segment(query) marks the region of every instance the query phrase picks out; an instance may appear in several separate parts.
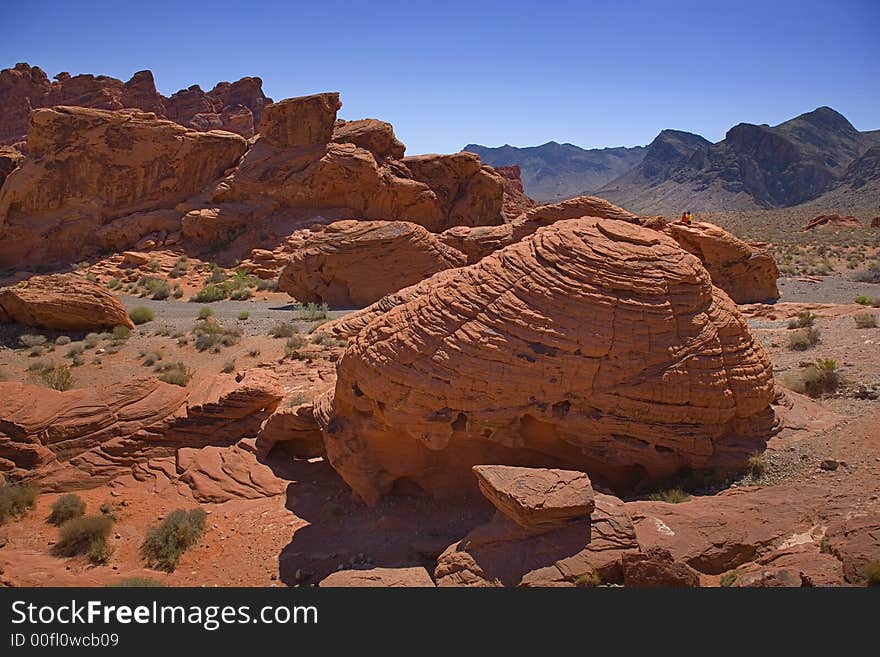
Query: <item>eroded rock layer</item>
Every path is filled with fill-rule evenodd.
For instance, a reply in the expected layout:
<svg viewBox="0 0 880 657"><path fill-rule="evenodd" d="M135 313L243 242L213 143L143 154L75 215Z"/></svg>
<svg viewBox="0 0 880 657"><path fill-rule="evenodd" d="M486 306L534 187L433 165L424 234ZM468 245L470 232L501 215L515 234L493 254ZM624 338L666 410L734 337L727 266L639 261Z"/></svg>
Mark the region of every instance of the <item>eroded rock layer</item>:
<svg viewBox="0 0 880 657"><path fill-rule="evenodd" d="M361 498L373 503L402 479L436 495L455 495L473 487L470 466L481 463L575 467L602 484L625 488L664 478L681 469L739 465L764 444L774 425L772 369L767 358L728 296L713 286L701 262L660 233L622 221L588 218L559 222L470 266L435 275L421 293L374 319L357 334L338 365L333 418L327 423L325 441L330 462Z"/></svg>
<svg viewBox="0 0 880 657"><path fill-rule="evenodd" d="M287 243L291 253L278 281L279 288L302 302L325 302L335 307L364 307L390 293L419 282L437 272L466 264L464 255L443 243L419 225L406 222L359 221L351 220L338 222L294 235Z"/></svg>

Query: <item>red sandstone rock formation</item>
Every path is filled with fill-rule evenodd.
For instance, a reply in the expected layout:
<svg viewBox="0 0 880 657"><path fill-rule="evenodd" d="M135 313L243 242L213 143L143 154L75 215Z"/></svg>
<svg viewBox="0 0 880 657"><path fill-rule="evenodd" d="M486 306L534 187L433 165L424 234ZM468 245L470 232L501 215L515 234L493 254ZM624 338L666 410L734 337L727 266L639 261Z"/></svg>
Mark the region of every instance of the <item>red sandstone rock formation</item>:
<svg viewBox="0 0 880 657"><path fill-rule="evenodd" d="M505 219L509 221L514 219L524 212L538 205L534 200L527 196L524 190L521 178L521 171L519 165L502 167L494 167L495 172L499 174L502 178L504 189L504 199L503 212Z"/></svg>
<svg viewBox="0 0 880 657"><path fill-rule="evenodd" d="M82 331L110 329L118 325L134 328L126 309L107 288L76 274L59 274L33 277L16 285L0 289L0 323L9 322L58 330Z"/></svg>
<svg viewBox="0 0 880 657"><path fill-rule="evenodd" d="M367 119L348 121L337 119L333 132L332 141L339 143L350 143L370 151L378 161L389 158L398 160L404 157L405 145L396 138L391 124L375 119Z"/></svg>
<svg viewBox="0 0 880 657"><path fill-rule="evenodd" d="M764 444L774 424L772 371L768 360L729 298L714 286L699 261L661 233L620 221L585 219L559 222L468 267L435 274L428 289L374 319L359 332L339 362L333 417L325 434L328 458L358 495L373 503L399 479L405 479L436 495L455 495L472 486L468 466L480 463L545 464L552 462L573 466L606 483L626 487L669 476L680 468L736 466Z"/></svg>
<svg viewBox="0 0 880 657"><path fill-rule="evenodd" d="M808 221L803 227L803 231L821 228L831 228L835 229L846 228L859 228L862 224L858 219L852 216L842 216L835 214L829 214L827 215L820 215Z"/></svg>
<svg viewBox="0 0 880 657"><path fill-rule="evenodd" d="M396 588L405 587L434 588L435 585L425 567L414 566L412 567L388 568L376 568L361 570L343 570L330 574L319 583L319 587L392 587Z"/></svg>
<svg viewBox="0 0 880 657"><path fill-rule="evenodd" d="M278 281L279 288L301 302L324 302L336 307L363 307L390 293L419 282L439 271L464 265L466 260L463 254L443 244L433 235L419 225L405 222L353 221L338 222L295 234L287 243L291 253Z"/></svg>
<svg viewBox="0 0 880 657"><path fill-rule="evenodd" d="M43 490L68 490L94 486L129 470L134 463L158 456L168 456L182 446L230 445L245 436L255 436L264 420L272 413L284 394L277 379L265 370L252 369L237 377L223 374L201 382L191 390L152 379L136 379L125 385L111 388L85 388L62 392L20 383L0 383L0 467L16 479L26 478L37 482Z"/></svg>
<svg viewBox="0 0 880 657"><path fill-rule="evenodd" d="M2 187L3 183L7 177L20 163L25 158L17 149L6 146L0 146L0 187Z"/></svg>
<svg viewBox="0 0 880 657"><path fill-rule="evenodd" d="M76 259L98 243L97 230L111 222L116 225L139 220L144 212L170 208L199 191L236 163L247 147L243 138L229 133L192 131L172 122L136 111L116 112L70 107L36 110L31 116L29 139L30 154L6 180L0 190L0 267L56 259Z"/></svg>
<svg viewBox="0 0 880 657"><path fill-rule="evenodd" d="M158 94L151 71L137 71L128 82L105 76L58 74L52 83L40 68L19 62L14 68L0 70L0 98L4 99L0 107L0 144L10 144L23 140L27 130L29 113L34 109L64 105L110 110L129 108L156 113L158 117L168 118L189 128L203 130L220 129L238 133L245 137L254 136L254 126L258 124L263 108L272 101L262 93L262 80L254 77L243 78L235 83L220 82L210 92L204 92L197 84L168 98Z"/></svg>

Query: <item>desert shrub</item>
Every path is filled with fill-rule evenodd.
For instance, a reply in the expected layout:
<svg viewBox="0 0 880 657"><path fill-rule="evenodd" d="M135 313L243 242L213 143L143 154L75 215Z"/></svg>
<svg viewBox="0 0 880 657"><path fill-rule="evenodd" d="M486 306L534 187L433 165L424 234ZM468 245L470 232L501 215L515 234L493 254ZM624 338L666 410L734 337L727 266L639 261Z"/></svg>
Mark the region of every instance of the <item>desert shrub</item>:
<svg viewBox="0 0 880 657"><path fill-rule="evenodd" d="M205 306L200 309L198 314L198 318L204 320L210 317L214 316L214 312L212 308Z"/></svg>
<svg viewBox="0 0 880 657"><path fill-rule="evenodd" d="M65 355L66 358L75 358L81 355L84 351L84 346L80 344L75 344L70 346Z"/></svg>
<svg viewBox="0 0 880 657"><path fill-rule="evenodd" d="M298 333L298 328L294 325L290 323L281 322L278 323L269 330L269 335L274 338L289 338Z"/></svg>
<svg viewBox="0 0 880 657"><path fill-rule="evenodd" d="M180 258L169 273L169 278L179 278L183 276L187 273L188 269L188 263L184 258Z"/></svg>
<svg viewBox="0 0 880 657"><path fill-rule="evenodd" d="M867 295L861 294L856 296L854 300L856 304L863 305L870 305L871 299Z"/></svg>
<svg viewBox="0 0 880 657"><path fill-rule="evenodd" d="M854 319L857 329L877 328L877 324L876 315L869 313L863 313L855 315Z"/></svg>
<svg viewBox="0 0 880 657"><path fill-rule="evenodd" d="M49 361L42 360L38 360L29 364L26 371L33 372L41 372L48 369L52 368L53 364Z"/></svg>
<svg viewBox="0 0 880 657"><path fill-rule="evenodd" d="M854 277L856 281L872 283L880 283L880 262L875 262L870 264L865 271L857 273Z"/></svg>
<svg viewBox="0 0 880 657"><path fill-rule="evenodd" d="M574 584L579 587L596 587L602 585L602 580L600 575L594 571L582 574L576 577L574 581Z"/></svg>
<svg viewBox="0 0 880 657"><path fill-rule="evenodd" d="M818 343L820 335L819 330L811 327L796 330L789 334L789 349L796 351L804 351L814 346Z"/></svg>
<svg viewBox="0 0 880 657"><path fill-rule="evenodd" d="M299 349L306 345L306 339L300 335L293 335L292 337L288 338L285 344L285 351L284 349L285 356L290 357L296 355Z"/></svg>
<svg viewBox="0 0 880 657"><path fill-rule="evenodd" d="M866 564L863 570L864 577L868 586L880 586L880 561L873 561Z"/></svg>
<svg viewBox="0 0 880 657"><path fill-rule="evenodd" d="M254 349L250 349L247 353L247 357L248 356L252 358L258 357L260 355L260 351L258 349L252 348Z"/></svg>
<svg viewBox="0 0 880 657"><path fill-rule="evenodd" d="M232 291L231 290L230 297L231 300L246 300L250 299L253 295L253 291L248 288L240 288Z"/></svg>
<svg viewBox="0 0 880 657"><path fill-rule="evenodd" d="M795 373L783 378L786 385L796 392L808 395L815 398L835 391L840 383L840 376L836 369L836 360L828 358L829 359L820 359Z"/></svg>
<svg viewBox="0 0 880 657"><path fill-rule="evenodd" d="M747 471L751 474L753 478L758 478L765 472L766 466L763 456L760 452L753 452L750 456L747 462Z"/></svg>
<svg viewBox="0 0 880 657"><path fill-rule="evenodd" d="M163 357L162 354L155 352L151 352L144 355L143 366L149 367L155 365L156 361L161 361Z"/></svg>
<svg viewBox="0 0 880 657"><path fill-rule="evenodd" d="M325 303L320 304L313 303L309 303L304 306L300 304L297 304L294 311L297 319L308 321L315 321L329 318L329 306Z"/></svg>
<svg viewBox="0 0 880 657"><path fill-rule="evenodd" d="M278 284L276 279L259 279L256 284L257 290L262 291L276 291L278 288Z"/></svg>
<svg viewBox="0 0 880 657"><path fill-rule="evenodd" d="M119 342L127 340L131 335L131 330L126 326L122 325L118 325L113 328L111 335L114 341Z"/></svg>
<svg viewBox="0 0 880 657"><path fill-rule="evenodd" d="M116 290L122 287L123 285L122 281L117 277L113 277L106 283L106 287L112 290Z"/></svg>
<svg viewBox="0 0 880 657"><path fill-rule="evenodd" d="M38 347L34 347L28 352L28 357L37 357L41 356L44 352L44 348L42 347L36 346Z"/></svg>
<svg viewBox="0 0 880 657"><path fill-rule="evenodd" d="M797 317L789 321L788 326L789 329L794 329L812 327L816 319L816 315L810 311L803 311L797 315Z"/></svg>
<svg viewBox="0 0 880 657"><path fill-rule="evenodd" d="M659 501L676 504L686 501L690 496L680 488L674 488L652 493L648 498L653 501Z"/></svg>
<svg viewBox="0 0 880 657"><path fill-rule="evenodd" d="M194 509L188 510L179 509L172 512L157 526L150 529L140 549L142 555L148 566L169 572L173 572L181 556L186 550L197 542L205 530L206 513L201 509Z"/></svg>
<svg viewBox="0 0 880 657"><path fill-rule="evenodd" d="M166 383L186 387L192 378L193 373L183 362L177 362L160 366L155 370L161 375L157 378Z"/></svg>
<svg viewBox="0 0 880 657"><path fill-rule="evenodd" d="M731 571L723 574L720 578L720 587L731 587L736 580L738 575L735 571Z"/></svg>
<svg viewBox="0 0 880 657"><path fill-rule="evenodd" d="M237 319L241 321L244 321L249 319L249 312L245 311L243 311L238 314Z"/></svg>
<svg viewBox="0 0 880 657"><path fill-rule="evenodd" d="M129 578L126 578L112 584L108 585L109 587L120 588L143 588L164 587L165 585L157 580L151 578L141 577L133 577Z"/></svg>
<svg viewBox="0 0 880 657"><path fill-rule="evenodd" d="M77 494L69 493L62 496L52 503L51 507L51 513L48 519L49 523L57 526L74 518L85 515L86 504Z"/></svg>
<svg viewBox="0 0 880 657"><path fill-rule="evenodd" d="M167 281L162 280L153 289L151 298L154 300L164 300L168 298L171 294L171 287Z"/></svg>
<svg viewBox="0 0 880 657"><path fill-rule="evenodd" d="M114 521L109 515L102 515L83 516L71 519L60 526L59 539L51 550L55 556L68 557L85 554L92 564L105 564L110 554L110 549L106 541Z"/></svg>
<svg viewBox="0 0 880 657"><path fill-rule="evenodd" d="M183 292L182 288L178 285L175 285L173 289L172 296L175 299L179 299L183 296Z"/></svg>
<svg viewBox="0 0 880 657"><path fill-rule="evenodd" d="M65 335L61 335L56 338L54 342L56 346L65 346L71 342L71 338Z"/></svg>
<svg viewBox="0 0 880 657"><path fill-rule="evenodd" d="M223 286L213 283L209 283L199 290L193 299L195 302L204 303L209 303L219 301L228 297L228 291Z"/></svg>
<svg viewBox="0 0 880 657"><path fill-rule="evenodd" d="M235 369L236 365L234 360L227 360L224 364L222 368L222 373L232 373Z"/></svg>
<svg viewBox="0 0 880 657"><path fill-rule="evenodd" d="M0 480L0 524L4 524L7 520L20 517L26 513L32 507L37 496L37 492L36 488L30 486L18 484L10 484Z"/></svg>
<svg viewBox="0 0 880 657"><path fill-rule="evenodd" d="M63 392L71 389L73 384L73 379L70 368L67 364L61 364L49 367L40 371L40 376L43 384L50 388Z"/></svg>
<svg viewBox="0 0 880 657"><path fill-rule="evenodd" d="M28 334L24 334L19 337L19 342L25 347L29 348L38 347L44 345L47 341L46 337L42 335Z"/></svg>
<svg viewBox="0 0 880 657"><path fill-rule="evenodd" d="M84 346L88 349L92 349L98 346L102 337L96 333L90 333L85 336L84 341Z"/></svg>
<svg viewBox="0 0 880 657"><path fill-rule="evenodd" d="M129 310L129 316L134 324L139 325L152 321L154 318L154 313L150 308L139 306Z"/></svg>

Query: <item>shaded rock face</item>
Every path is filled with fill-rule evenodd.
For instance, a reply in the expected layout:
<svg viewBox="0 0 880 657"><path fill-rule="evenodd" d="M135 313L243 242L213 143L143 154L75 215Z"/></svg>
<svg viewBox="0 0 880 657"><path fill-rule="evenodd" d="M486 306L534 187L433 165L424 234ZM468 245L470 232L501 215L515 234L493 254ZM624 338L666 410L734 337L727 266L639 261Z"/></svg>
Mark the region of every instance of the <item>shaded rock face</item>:
<svg viewBox="0 0 880 657"><path fill-rule="evenodd" d="M682 562L676 562L668 551L658 547L648 548L645 553L627 554L622 557L623 582L626 587L651 588L695 588L700 586L699 573Z"/></svg>
<svg viewBox="0 0 880 657"><path fill-rule="evenodd" d="M513 166L495 167L494 169L502 178L504 189L504 198L503 213L506 220L512 220L528 209L535 207L538 204L525 193L521 177L521 171L518 165Z"/></svg>
<svg viewBox="0 0 880 657"><path fill-rule="evenodd" d="M155 457L171 456L177 448L231 445L243 437L256 435L263 421L274 411L284 394L277 378L263 370L255 369L238 376L219 375L201 382L191 390L152 379L135 379L125 385L108 388L85 388L62 392L21 383L0 383L0 464L11 478L32 480L44 490L62 491L92 487L130 470L133 464Z"/></svg>
<svg viewBox="0 0 880 657"><path fill-rule="evenodd" d="M0 322L8 322L57 330L83 331L109 329L119 325L134 327L126 309L118 299L103 286L76 274L58 274L46 276L35 276L16 285L0 289Z"/></svg>
<svg viewBox="0 0 880 657"><path fill-rule="evenodd" d="M279 288L301 302L324 302L335 307L364 307L390 293L416 283L439 271L464 265L466 260L463 254L445 245L420 225L404 222L358 221L342 221L314 230L294 234L287 244L292 253L278 280Z"/></svg>
<svg viewBox="0 0 880 657"><path fill-rule="evenodd" d="M262 119L259 127L260 133L267 142L276 148L301 148L324 145L329 142L333 134L337 111L341 108L339 94L334 92L282 100L269 106L263 113Z"/></svg>
<svg viewBox="0 0 880 657"><path fill-rule="evenodd" d="M0 266L78 257L94 247L96 231L103 225L129 214L171 207L201 190L235 163L245 151L246 140L229 133L192 131L172 122L139 112L113 112L72 107L36 110L31 116L29 139L30 154L6 180L0 190Z"/></svg>
<svg viewBox="0 0 880 657"><path fill-rule="evenodd" d="M329 461L359 496L372 503L402 479L438 496L455 495L473 487L469 466L481 463L577 468L603 484L623 489L666 477L683 468L739 466L765 442L775 424L772 366L728 297L714 286L700 262L662 233L620 221L588 218L558 222L465 268L441 272L417 287L409 300L376 317L358 333L338 364L333 419L326 425L325 440Z"/></svg>
<svg viewBox="0 0 880 657"><path fill-rule="evenodd" d="M25 158L17 149L10 147L0 146L0 187L2 187L3 183L7 177L20 163Z"/></svg>
<svg viewBox="0 0 880 657"><path fill-rule="evenodd" d="M28 129L28 116L33 109L64 105L109 110L130 108L151 112L190 128L201 130L221 129L252 137L263 108L272 101L263 94L261 78L248 77L232 83L222 82L206 93L197 84L166 98L157 92L152 73L148 71L139 71L127 82L106 76L58 74L53 82L40 68L19 62L14 68L0 70L0 143L13 143L23 140Z"/></svg>
<svg viewBox="0 0 880 657"><path fill-rule="evenodd" d="M441 587L456 586L481 587L506 586L549 587L576 586L584 576L594 576L604 583L622 583L621 559L626 555L638 553L639 548L634 529L623 502L616 497L596 493L595 508L589 517L554 530L537 533L525 529L499 512L487 523L474 529L460 541L452 545L439 557L435 571L436 584Z"/></svg>
<svg viewBox="0 0 880 657"><path fill-rule="evenodd" d="M776 282L779 276L779 271L771 254L765 249L746 243L713 224L694 221L691 225L668 223L661 229L675 239L681 247L698 257L709 272L714 285L722 289L738 304L753 303L777 300L780 295Z"/></svg>

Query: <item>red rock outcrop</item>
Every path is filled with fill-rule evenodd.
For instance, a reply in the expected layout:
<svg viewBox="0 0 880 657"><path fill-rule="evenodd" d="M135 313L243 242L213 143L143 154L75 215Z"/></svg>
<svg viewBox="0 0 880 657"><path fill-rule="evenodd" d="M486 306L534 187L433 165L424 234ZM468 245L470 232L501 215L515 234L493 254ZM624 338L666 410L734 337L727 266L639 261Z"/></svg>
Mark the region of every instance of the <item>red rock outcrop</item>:
<svg viewBox="0 0 880 657"><path fill-rule="evenodd" d="M779 273L772 255L765 249L742 241L714 224L699 222L688 224L664 223L661 229L678 242L681 247L698 257L709 272L714 285L721 288L738 304L762 302L778 299L780 295L776 283Z"/></svg>
<svg viewBox="0 0 880 657"><path fill-rule="evenodd" d="M191 488L194 499L201 502L211 502L220 503L235 499L254 499L278 495L284 492L288 483L277 478L269 467L259 462L254 451L247 449L248 441L242 441L238 444L226 447L210 446L199 448L182 448L177 450L176 465L179 480Z"/></svg>
<svg viewBox="0 0 880 657"><path fill-rule="evenodd" d="M20 163L25 158L17 149L6 146L0 146L0 187L2 187L3 183L7 177Z"/></svg>
<svg viewBox="0 0 880 657"><path fill-rule="evenodd" d="M622 558L623 581L624 586L639 588L695 588L700 586L699 574L686 564L676 561L668 551L659 547L652 547L645 552L625 554Z"/></svg>
<svg viewBox="0 0 880 657"><path fill-rule="evenodd" d="M256 439L256 451L262 456L267 456L280 443L287 455L297 458L312 458L325 456L322 429L315 416L315 403L304 403L296 406L280 408L266 420Z"/></svg>
<svg viewBox="0 0 880 657"><path fill-rule="evenodd" d="M259 128L261 136L271 145L277 148L303 148L326 145L332 139L337 112L341 107L338 92L332 92L282 100L269 106L264 110Z"/></svg>
<svg viewBox="0 0 880 657"><path fill-rule="evenodd" d="M439 241L435 236L417 224L404 222L360 221L351 220L338 222L297 233L288 241L289 259L278 280L279 288L301 302L324 302L335 307L364 307L390 293L419 282L439 271L464 265L466 260L464 255Z"/></svg>
<svg viewBox="0 0 880 657"><path fill-rule="evenodd" d="M874 217L871 221L870 227L874 228L880 228L880 217Z"/></svg>
<svg viewBox="0 0 880 657"><path fill-rule="evenodd" d="M319 583L319 587L391 587L398 588L405 587L434 588L435 585L425 568L420 567L377 568L362 570L343 570L330 574Z"/></svg>
<svg viewBox="0 0 880 657"><path fill-rule="evenodd" d="M350 143L370 151L378 161L390 158L399 160L404 157L405 145L395 137L392 125L386 122L374 119L367 119L348 121L337 119L333 132L332 141L338 143Z"/></svg>
<svg viewBox="0 0 880 657"><path fill-rule="evenodd" d="M360 497L372 503L402 478L436 495L456 495L472 486L469 466L481 463L570 466L588 473L594 481L624 488L669 476L679 469L738 466L764 444L775 424L771 364L729 298L715 287L700 262L663 234L619 220L582 219L556 223L469 266L434 275L430 288L372 320L355 337L338 364L333 416L324 435L330 462Z"/></svg>
<svg viewBox="0 0 880 657"><path fill-rule="evenodd" d="M229 445L247 436L256 436L262 423L273 411L283 396L283 390L275 377L264 370L252 369L239 376L219 375L203 381L191 390L152 379L135 379L121 386L76 389L63 393L41 387L18 383L0 383L0 454L13 478L35 480L43 490L67 490L92 487L130 470L133 464L151 458L171 455L180 447L203 447L209 445Z"/></svg>
<svg viewBox="0 0 880 657"><path fill-rule="evenodd" d="M835 214L830 214L826 215L819 215L808 221L801 229L805 231L820 228L832 228L836 229L845 228L858 228L862 226L861 222L853 216L843 216Z"/></svg>
<svg viewBox="0 0 880 657"><path fill-rule="evenodd" d="M126 309L106 287L91 281L77 274L58 274L45 276L36 276L12 286L0 289L0 322L9 322L58 330L83 331L109 329L119 325L135 328Z"/></svg>
<svg viewBox="0 0 880 657"><path fill-rule="evenodd" d="M842 562L844 574L848 583L863 583L866 579L865 567L870 563L880 563L880 512L874 512L836 520L829 526L826 534L829 551Z"/></svg>
<svg viewBox="0 0 880 657"><path fill-rule="evenodd" d="M258 124L263 108L272 101L262 93L262 82L259 78L247 77L232 83L220 82L211 91L205 92L197 85L166 98L157 92L151 71L137 71L128 82L105 76L58 74L52 82L40 68L19 62L14 68L0 70L0 97L3 101L0 111L0 143L13 143L23 140L28 128L28 116L33 109L65 105L107 110L134 109L156 113L158 117L168 118L189 128L202 130L222 129L250 137L254 135L254 126Z"/></svg>
<svg viewBox="0 0 880 657"><path fill-rule="evenodd" d="M526 195L523 186L521 178L521 171L519 165L501 167L494 167L494 171L502 177L504 193L504 201L502 211L506 220L510 221L514 219L524 212L538 205L535 201Z"/></svg>
<svg viewBox="0 0 880 657"><path fill-rule="evenodd" d="M80 257L96 245L95 233L104 225L127 215L169 208L199 191L236 163L246 149L246 142L239 136L223 132L197 132L141 112L111 112L73 107L36 110L31 116L29 139L30 154L7 179L0 190L0 266L59 259Z"/></svg>

